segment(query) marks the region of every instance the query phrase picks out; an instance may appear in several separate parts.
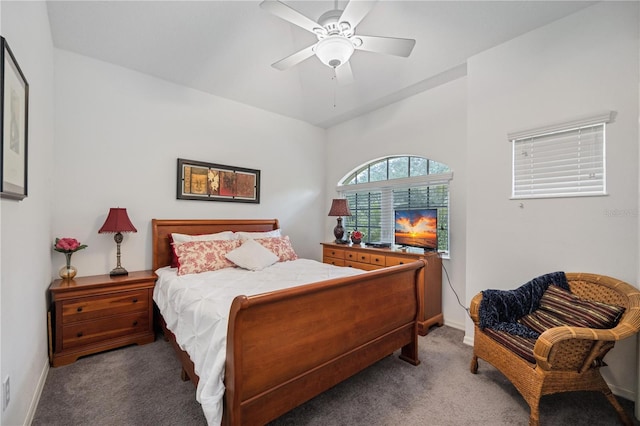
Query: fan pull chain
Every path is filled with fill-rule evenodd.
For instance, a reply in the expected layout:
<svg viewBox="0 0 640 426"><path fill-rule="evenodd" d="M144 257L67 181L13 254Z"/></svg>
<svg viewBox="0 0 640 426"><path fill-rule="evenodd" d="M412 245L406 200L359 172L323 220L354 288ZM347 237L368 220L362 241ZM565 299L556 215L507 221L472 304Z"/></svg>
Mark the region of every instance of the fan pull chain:
<svg viewBox="0 0 640 426"><path fill-rule="evenodd" d="M337 87L337 74L334 67L334 74L332 78L333 82L334 82L333 87L333 107L336 108Z"/></svg>

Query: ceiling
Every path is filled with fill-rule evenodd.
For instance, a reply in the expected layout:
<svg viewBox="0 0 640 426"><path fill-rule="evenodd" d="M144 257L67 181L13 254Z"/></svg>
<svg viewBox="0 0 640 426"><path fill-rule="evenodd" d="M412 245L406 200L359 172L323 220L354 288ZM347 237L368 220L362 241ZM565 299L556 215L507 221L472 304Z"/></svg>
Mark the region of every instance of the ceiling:
<svg viewBox="0 0 640 426"><path fill-rule="evenodd" d="M135 70L172 82L307 122L320 127L328 127L463 75L467 58L510 39L580 10L594 2L568 1L418 1L379 0L356 29L357 34L417 39L411 57L405 58L357 50L350 60L355 82L343 87L335 82L332 69L324 65L314 56L286 71L277 71L271 64L316 42L314 35L261 9L258 1L50 1L48 7L53 42L56 47ZM315 21L324 12L334 8L335 1L285 1L286 4ZM344 9L347 0L340 0L337 7Z"/></svg>

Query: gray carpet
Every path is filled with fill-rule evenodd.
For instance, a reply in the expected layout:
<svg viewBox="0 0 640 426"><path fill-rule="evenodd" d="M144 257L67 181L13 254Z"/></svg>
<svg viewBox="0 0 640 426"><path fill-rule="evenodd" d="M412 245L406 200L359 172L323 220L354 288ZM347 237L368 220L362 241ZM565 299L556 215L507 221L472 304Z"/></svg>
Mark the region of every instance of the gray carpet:
<svg viewBox="0 0 640 426"><path fill-rule="evenodd" d="M270 426L291 425L466 425L528 425L529 408L512 385L494 368L481 360L477 376L468 372L472 348L462 343L463 332L446 326L433 329L429 335L420 338L420 357L423 363L416 367L399 360L396 353L274 421ZM195 389L191 383L180 381L180 366L169 343L159 339L148 345L127 347L83 358L71 365L50 369L32 425L206 425L201 408L195 400ZM619 425L615 412L601 394L577 392L543 397L540 407L540 425ZM633 419L634 402L618 398L625 409Z"/></svg>

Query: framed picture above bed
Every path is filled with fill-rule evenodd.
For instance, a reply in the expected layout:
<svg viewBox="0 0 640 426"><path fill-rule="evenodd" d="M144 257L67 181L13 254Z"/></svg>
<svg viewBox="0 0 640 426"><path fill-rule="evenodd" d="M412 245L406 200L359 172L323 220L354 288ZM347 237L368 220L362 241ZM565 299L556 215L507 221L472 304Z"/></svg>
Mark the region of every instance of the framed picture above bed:
<svg viewBox="0 0 640 426"><path fill-rule="evenodd" d="M189 160L178 158L177 163L177 199L193 200L256 203L260 203L260 170Z"/></svg>
<svg viewBox="0 0 640 426"><path fill-rule="evenodd" d="M21 200L27 196L27 150L28 106L29 86L12 52L4 38L0 36L0 90L1 96L0 107L2 117L0 123L0 135L2 147L1 166L0 197Z"/></svg>

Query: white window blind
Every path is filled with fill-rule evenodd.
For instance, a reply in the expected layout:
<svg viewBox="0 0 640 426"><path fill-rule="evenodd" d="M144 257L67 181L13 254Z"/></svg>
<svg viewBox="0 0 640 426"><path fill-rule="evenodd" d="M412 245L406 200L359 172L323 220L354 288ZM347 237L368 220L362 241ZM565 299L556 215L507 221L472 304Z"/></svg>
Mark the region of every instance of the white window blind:
<svg viewBox="0 0 640 426"><path fill-rule="evenodd" d="M510 137L513 146L512 155L513 176L512 183L512 198L537 198L604 195L606 191L606 169L605 152L606 120L601 119L605 116L601 115L590 120L581 120L580 126L563 129L558 125L551 131L543 129L537 132L533 131ZM568 123L567 127L576 124Z"/></svg>

